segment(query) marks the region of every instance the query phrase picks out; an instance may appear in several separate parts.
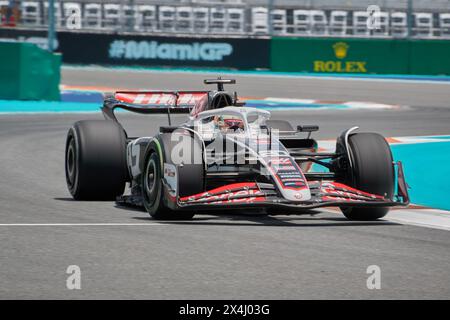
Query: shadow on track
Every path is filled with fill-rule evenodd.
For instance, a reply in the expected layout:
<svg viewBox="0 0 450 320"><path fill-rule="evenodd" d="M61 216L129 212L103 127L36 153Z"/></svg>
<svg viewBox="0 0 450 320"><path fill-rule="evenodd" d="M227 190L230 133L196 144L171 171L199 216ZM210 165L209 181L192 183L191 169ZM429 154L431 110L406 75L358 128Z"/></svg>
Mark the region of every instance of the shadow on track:
<svg viewBox="0 0 450 320"><path fill-rule="evenodd" d="M80 200L76 200L71 197L56 197L52 199L59 201L74 202L84 203L93 202L100 202L104 203L109 202L113 202L113 200Z"/></svg>
<svg viewBox="0 0 450 320"><path fill-rule="evenodd" d="M52 199L59 201L65 201L70 202L77 201L70 197L56 197Z"/></svg>
<svg viewBox="0 0 450 320"><path fill-rule="evenodd" d="M164 220L155 220L149 217L133 217L133 219L140 220L150 221L154 223L159 222L166 224L182 225L221 226L248 226L259 227L263 226L284 227L340 227L363 226L377 226L381 225L386 226L399 226L400 224L387 221L374 221L370 222L350 221L345 218L322 218L298 216L294 217L280 217L282 216L275 217L262 214L255 215L249 214L230 214L222 215L208 214L208 217L196 216L191 220L182 221Z"/></svg>
<svg viewBox="0 0 450 320"><path fill-rule="evenodd" d="M131 219L146 221L153 223L158 223L178 225L221 226L248 226L259 227L263 226L284 227L340 227L363 226L400 226L401 224L383 220L375 221L350 221L343 217L314 217L324 212L317 210L309 210L299 215L294 214L286 215L278 215L274 216L258 212L246 212L230 214L230 211L209 213L204 212L195 216L192 220L155 220L150 217L135 216ZM114 205L114 208L123 210L135 215L138 212L145 213L144 209L139 207ZM53 198L59 201L76 201L69 197Z"/></svg>

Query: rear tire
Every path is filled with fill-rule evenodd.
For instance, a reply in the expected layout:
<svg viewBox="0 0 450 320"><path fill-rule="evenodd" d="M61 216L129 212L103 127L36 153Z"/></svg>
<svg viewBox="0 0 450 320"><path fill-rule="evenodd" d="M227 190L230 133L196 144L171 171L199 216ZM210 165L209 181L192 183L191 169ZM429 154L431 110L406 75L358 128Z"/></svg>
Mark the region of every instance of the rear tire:
<svg viewBox="0 0 450 320"><path fill-rule="evenodd" d="M67 134L65 158L65 164L66 180L69 191L75 200L115 200L115 198L123 193L126 182L128 178L128 173L126 165L126 136L122 127L118 124L112 121L104 120L88 120L76 122Z"/></svg>
<svg viewBox="0 0 450 320"><path fill-rule="evenodd" d="M346 183L355 188L363 191L383 196L392 199L394 191L394 185L395 177L392 154L389 146L383 136L375 133L358 133L350 135L348 141L353 168ZM350 220L368 221L380 219L388 213L389 208L385 207L340 207L343 214Z"/></svg>

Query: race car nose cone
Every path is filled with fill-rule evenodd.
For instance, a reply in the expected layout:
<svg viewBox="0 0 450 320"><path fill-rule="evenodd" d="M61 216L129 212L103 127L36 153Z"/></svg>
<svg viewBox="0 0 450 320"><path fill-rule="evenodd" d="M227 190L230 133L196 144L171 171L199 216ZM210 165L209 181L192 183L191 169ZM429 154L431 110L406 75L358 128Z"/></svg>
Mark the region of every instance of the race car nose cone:
<svg viewBox="0 0 450 320"><path fill-rule="evenodd" d="M281 193L283 197L287 200L295 202L299 202L306 201L311 199L311 194L308 186L305 186L303 189L299 190L297 188L297 190L289 188L281 188Z"/></svg>

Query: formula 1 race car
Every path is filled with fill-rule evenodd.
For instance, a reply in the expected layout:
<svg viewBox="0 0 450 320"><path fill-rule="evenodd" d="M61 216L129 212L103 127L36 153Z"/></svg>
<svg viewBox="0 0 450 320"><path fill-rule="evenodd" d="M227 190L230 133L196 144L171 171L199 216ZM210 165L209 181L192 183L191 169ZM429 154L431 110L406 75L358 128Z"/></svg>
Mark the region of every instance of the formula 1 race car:
<svg viewBox="0 0 450 320"><path fill-rule="evenodd" d="M197 212L239 208L254 208L272 214L306 213L308 209L327 206L339 207L347 218L353 220L375 220L386 215L390 207L408 205L409 199L402 164L394 161L388 144L381 135L374 133L356 133L357 127L346 130L337 139L335 153L318 152L317 142L310 135L319 128L315 125L298 125L295 130L288 121L270 120L270 111L247 107L237 99L237 94L225 91L223 86L236 81L220 79L205 80L205 84L217 84L217 90L205 91L120 91L105 99L101 109L106 120L77 121L68 132L66 144L66 178L69 191L75 200L114 200L120 205L143 206L155 219L189 219ZM129 137L113 113L116 107L140 114L167 113L170 126L162 126L156 135L147 137ZM186 113L190 116L184 124L176 126L170 125L171 113ZM128 181L130 189L124 196L124 188ZM325 169L312 171L319 166Z"/></svg>

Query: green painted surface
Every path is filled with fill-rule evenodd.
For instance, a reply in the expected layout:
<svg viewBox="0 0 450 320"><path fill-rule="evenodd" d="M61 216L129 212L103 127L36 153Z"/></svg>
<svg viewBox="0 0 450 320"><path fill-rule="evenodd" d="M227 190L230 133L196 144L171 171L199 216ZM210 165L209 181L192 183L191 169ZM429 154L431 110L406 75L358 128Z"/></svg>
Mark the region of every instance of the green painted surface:
<svg viewBox="0 0 450 320"><path fill-rule="evenodd" d="M276 37L272 39L271 50L271 71L292 72L305 72L339 74L414 74L441 75L450 74L450 41L442 40L369 39L323 38L298 38Z"/></svg>
<svg viewBox="0 0 450 320"><path fill-rule="evenodd" d="M31 100L45 100L54 101L60 99L59 87L60 77L61 55L57 54L53 54L40 48L33 44L27 43L0 42L0 99Z"/></svg>
<svg viewBox="0 0 450 320"><path fill-rule="evenodd" d="M450 40L412 40L410 43L410 73L420 75L427 74L446 75L450 75Z"/></svg>

